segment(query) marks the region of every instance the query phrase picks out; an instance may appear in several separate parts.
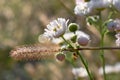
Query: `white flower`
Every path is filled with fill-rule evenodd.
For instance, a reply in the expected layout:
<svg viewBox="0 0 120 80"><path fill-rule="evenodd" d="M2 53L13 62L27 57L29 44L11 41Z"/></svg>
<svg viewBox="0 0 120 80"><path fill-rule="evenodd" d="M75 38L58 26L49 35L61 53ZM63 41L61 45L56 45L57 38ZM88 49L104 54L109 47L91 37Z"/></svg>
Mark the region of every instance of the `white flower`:
<svg viewBox="0 0 120 80"><path fill-rule="evenodd" d="M81 77L87 77L88 75L86 69L82 67L78 68L73 68L72 71L73 74L76 78Z"/></svg>
<svg viewBox="0 0 120 80"><path fill-rule="evenodd" d="M47 25L47 29L45 29L44 36L45 36L51 39L54 38L58 38L64 34L67 28L67 24L69 20L65 20L64 18L59 18L56 20L54 20Z"/></svg>
<svg viewBox="0 0 120 80"><path fill-rule="evenodd" d="M115 64L114 66L110 65L106 65L105 67L105 71L107 74L114 73L119 73L120 71L120 63ZM103 67L99 68L99 74L102 75L103 75L103 68L101 68Z"/></svg>
<svg viewBox="0 0 120 80"><path fill-rule="evenodd" d="M112 0L91 0L87 2L85 2L81 0L79 1L80 0L76 0L76 6L74 10L74 13L77 15L81 16L88 15L92 15L96 13L98 9L99 10L100 9L101 10L110 6L111 3L112 5Z"/></svg>
<svg viewBox="0 0 120 80"><path fill-rule="evenodd" d="M112 0L92 0L90 1L92 8L97 9L103 9L109 7L112 2L110 1Z"/></svg>
<svg viewBox="0 0 120 80"><path fill-rule="evenodd" d="M90 3L88 2L83 2L79 3L75 6L74 11L75 14L80 16L84 16L87 15L92 14L92 7Z"/></svg>
<svg viewBox="0 0 120 80"><path fill-rule="evenodd" d="M107 74L115 72L114 71L114 67L109 65L106 65L105 67L105 71ZM103 75L103 68L101 68L103 67L99 68L99 74L102 75Z"/></svg>
<svg viewBox="0 0 120 80"><path fill-rule="evenodd" d="M114 64L116 65L112 68L114 68L114 72L116 73L120 72L120 63L116 63L118 64Z"/></svg>
<svg viewBox="0 0 120 80"><path fill-rule="evenodd" d="M119 12L120 10L120 0L113 0L113 5Z"/></svg>

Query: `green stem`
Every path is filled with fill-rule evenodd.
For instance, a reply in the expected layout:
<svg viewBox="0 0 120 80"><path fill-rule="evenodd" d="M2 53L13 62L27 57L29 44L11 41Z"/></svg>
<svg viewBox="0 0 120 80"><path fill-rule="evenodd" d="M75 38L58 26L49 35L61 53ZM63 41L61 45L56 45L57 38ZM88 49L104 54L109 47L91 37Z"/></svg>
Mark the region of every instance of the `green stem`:
<svg viewBox="0 0 120 80"><path fill-rule="evenodd" d="M106 63L104 55L104 50L102 48L101 53L101 57L103 68L103 70L104 80L107 80L105 69L105 61ZM105 21L102 26L101 24L101 32L100 30L101 36L101 41L100 46L103 47L104 47L104 36L105 32L103 31L105 26L104 23L105 25ZM108 18L109 20L111 18L114 12L110 12L112 13L109 13Z"/></svg>
<svg viewBox="0 0 120 80"><path fill-rule="evenodd" d="M107 80L106 76L105 67L105 59L104 54L104 50L101 50L101 57L103 68L103 70L104 80ZM101 34L101 45L99 46L103 47L104 45L104 34Z"/></svg>
<svg viewBox="0 0 120 80"><path fill-rule="evenodd" d="M103 25L102 27L103 23L101 15L101 11L99 15L100 17L100 30L101 38L100 47L104 47L104 34L105 34L104 30L104 26ZM100 58L101 56L103 70L104 80L106 80L106 76L105 67L105 63L104 50L101 50Z"/></svg>
<svg viewBox="0 0 120 80"><path fill-rule="evenodd" d="M93 78L88 68L88 66L86 62L82 56L79 52L80 51L76 51L76 52L79 56L87 72L90 80L93 80ZM74 48L62 35L62 39L74 49ZM73 65L73 62L72 63Z"/></svg>
<svg viewBox="0 0 120 80"><path fill-rule="evenodd" d="M100 46L103 47L104 47L104 38L105 32L103 31L105 28L104 29L105 25L105 21L102 25L102 22L100 23L101 25L100 24L101 28L100 32L101 36L101 41ZM104 80L107 80L105 69L105 64L106 60L105 62L104 50L102 48L101 53L101 57L103 68L103 70ZM108 18L109 20L111 18L114 12L110 12L112 13L109 13ZM102 20L100 17L101 22ZM101 17L101 15L99 16Z"/></svg>
<svg viewBox="0 0 120 80"><path fill-rule="evenodd" d="M93 80L93 78L88 68L88 65L81 54L77 51L76 51L80 58L88 74L90 80Z"/></svg>
<svg viewBox="0 0 120 80"><path fill-rule="evenodd" d="M71 48L75 48L62 36L61 38L68 44L69 44Z"/></svg>
<svg viewBox="0 0 120 80"><path fill-rule="evenodd" d="M72 49L74 49L74 47L62 36L61 38L68 44L69 44ZM70 62L74 68L75 67L77 66L75 64L72 59Z"/></svg>

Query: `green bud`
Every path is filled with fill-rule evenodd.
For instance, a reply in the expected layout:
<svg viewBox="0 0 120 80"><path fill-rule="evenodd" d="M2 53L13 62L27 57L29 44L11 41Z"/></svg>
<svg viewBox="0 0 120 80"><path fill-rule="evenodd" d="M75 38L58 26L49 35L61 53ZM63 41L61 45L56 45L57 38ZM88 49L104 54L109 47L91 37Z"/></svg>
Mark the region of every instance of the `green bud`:
<svg viewBox="0 0 120 80"><path fill-rule="evenodd" d="M89 17L85 20L91 25L97 24L98 18L99 20L98 16L94 16L96 17Z"/></svg>
<svg viewBox="0 0 120 80"><path fill-rule="evenodd" d="M68 43L67 48L72 48Z"/></svg>
<svg viewBox="0 0 120 80"><path fill-rule="evenodd" d="M69 31L74 32L78 29L79 25L75 23L70 23L68 27L69 27Z"/></svg>

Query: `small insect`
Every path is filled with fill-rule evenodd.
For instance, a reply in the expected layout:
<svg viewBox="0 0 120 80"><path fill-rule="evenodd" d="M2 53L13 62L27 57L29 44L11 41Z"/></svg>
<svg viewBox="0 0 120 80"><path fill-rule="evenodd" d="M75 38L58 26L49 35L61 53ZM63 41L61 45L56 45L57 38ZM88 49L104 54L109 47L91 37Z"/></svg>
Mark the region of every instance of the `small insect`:
<svg viewBox="0 0 120 80"><path fill-rule="evenodd" d="M79 57L77 53L73 53L73 60L75 60L75 62L78 58Z"/></svg>

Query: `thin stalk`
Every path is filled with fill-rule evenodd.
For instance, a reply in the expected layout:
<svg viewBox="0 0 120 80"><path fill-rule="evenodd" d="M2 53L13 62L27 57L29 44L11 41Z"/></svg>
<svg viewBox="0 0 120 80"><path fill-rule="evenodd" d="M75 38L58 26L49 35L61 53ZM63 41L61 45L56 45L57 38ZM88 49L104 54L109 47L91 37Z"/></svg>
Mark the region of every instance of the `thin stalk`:
<svg viewBox="0 0 120 80"><path fill-rule="evenodd" d="M68 44L69 44L71 48L75 48L62 36L61 38Z"/></svg>
<svg viewBox="0 0 120 80"><path fill-rule="evenodd" d="M100 57L101 56L102 63L103 67L102 65L103 69L104 80L107 80L106 76L105 67L105 59L104 54L104 50L102 48L101 53ZM105 34L101 35L101 45L99 46L103 47L104 45L104 35Z"/></svg>
<svg viewBox="0 0 120 80"><path fill-rule="evenodd" d="M104 30L104 26L102 26L103 24L101 13L102 12L99 12L100 22L100 32L101 38L100 47L103 47L104 45L104 36L105 32L102 30ZM101 53L100 56L101 57L103 70L104 80L106 80L106 76L105 67L105 63L104 50L102 49L100 53Z"/></svg>
<svg viewBox="0 0 120 80"><path fill-rule="evenodd" d="M81 48L73 49L71 48L67 49L63 49L63 51L72 51L85 50L120 50L120 47L83 47L85 48Z"/></svg>
<svg viewBox="0 0 120 80"><path fill-rule="evenodd" d="M78 52L80 51L76 51L80 58L88 74L90 80L94 80L88 68L88 66L82 55Z"/></svg>
<svg viewBox="0 0 120 80"><path fill-rule="evenodd" d="M80 51L76 51L76 52L79 56L87 72L90 80L94 80L93 79L90 72L88 68L88 66L86 62L82 56L79 52ZM74 48L62 35L62 38L66 43L70 45L73 50ZM72 61L72 63L73 63L73 62Z"/></svg>

